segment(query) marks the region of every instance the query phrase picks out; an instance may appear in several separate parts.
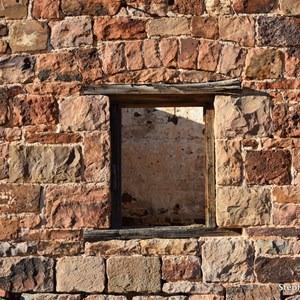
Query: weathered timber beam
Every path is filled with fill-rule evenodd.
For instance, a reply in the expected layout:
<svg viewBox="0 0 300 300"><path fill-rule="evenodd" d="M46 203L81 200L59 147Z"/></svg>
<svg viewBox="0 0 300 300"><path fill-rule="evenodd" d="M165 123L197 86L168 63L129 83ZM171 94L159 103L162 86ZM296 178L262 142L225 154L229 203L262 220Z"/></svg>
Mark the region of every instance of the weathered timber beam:
<svg viewBox="0 0 300 300"><path fill-rule="evenodd" d="M151 84L102 84L95 86L89 86L84 89L84 94L86 95L90 94L99 95L184 95L227 94L235 94L241 90L241 84L239 79L232 79L226 80L213 82L201 83L192 83L184 84L186 83L174 84L155 83Z"/></svg>
<svg viewBox="0 0 300 300"><path fill-rule="evenodd" d="M134 239L140 239L163 238L171 239L176 238L190 238L195 237L197 238L205 236L233 236L240 235L240 229L233 230L217 228L209 228L202 225L193 225L191 226L169 226L153 227L145 228L123 229L111 229L89 230L84 230L84 240L92 242L97 241L115 239L125 240Z"/></svg>

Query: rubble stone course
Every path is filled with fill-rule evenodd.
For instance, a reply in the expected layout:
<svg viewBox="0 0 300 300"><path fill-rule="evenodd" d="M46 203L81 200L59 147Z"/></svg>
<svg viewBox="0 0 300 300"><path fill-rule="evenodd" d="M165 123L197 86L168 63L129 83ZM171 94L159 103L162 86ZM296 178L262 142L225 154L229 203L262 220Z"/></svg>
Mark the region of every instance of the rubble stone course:
<svg viewBox="0 0 300 300"><path fill-rule="evenodd" d="M47 300L258 300L299 299L300 209L300 0L0 0L0 299ZM214 99L214 152L215 156L213 185L216 207L216 223L222 233L171 239L137 236L133 239L86 240L86 231L112 229L114 201L112 121L111 100L107 95L87 95L87 89L105 84L176 84L203 83L239 78L242 90L217 93ZM190 153L194 157L204 157L201 162L191 160L190 172L196 183L184 179L176 183L180 195L193 195L198 178L205 178L204 171L200 175L193 169L195 164L205 164L205 151L196 152L188 147L178 151L162 137L159 142L173 155L170 172L163 170L165 177L148 172L146 182L168 182L183 155ZM149 118L133 113L132 119L138 118L148 128L161 127L178 138L178 126L172 123L173 107L161 122L154 118L157 110ZM177 205L169 205L173 218L163 217L170 226L185 219L192 207L177 201ZM184 139L199 134L206 136L204 123L199 127L183 116L178 116L178 122L188 121L194 128L184 133ZM156 196L150 207L155 213L166 214L162 206L172 200L167 192L162 201ZM140 158L141 168L158 162L148 160L147 154L155 150L155 144L145 144L146 153ZM122 128L122 134L126 132L147 139L147 133L140 128ZM133 207L138 200L132 196L122 199ZM130 174L129 178L138 189L140 177ZM142 204L138 213L151 215ZM190 98L182 94L178 98L189 104ZM192 114L197 110L184 107Z"/></svg>

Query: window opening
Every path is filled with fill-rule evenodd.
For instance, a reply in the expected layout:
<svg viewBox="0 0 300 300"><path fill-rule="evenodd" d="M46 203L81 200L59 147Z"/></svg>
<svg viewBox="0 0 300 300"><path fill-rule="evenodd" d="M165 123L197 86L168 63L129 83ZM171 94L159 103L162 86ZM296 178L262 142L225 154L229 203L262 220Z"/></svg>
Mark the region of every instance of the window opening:
<svg viewBox="0 0 300 300"><path fill-rule="evenodd" d="M122 227L134 227L180 225L205 224L205 180L204 176L205 164L205 148L203 107L199 106L189 107L184 106L166 107L129 107L121 108L121 221Z"/></svg>

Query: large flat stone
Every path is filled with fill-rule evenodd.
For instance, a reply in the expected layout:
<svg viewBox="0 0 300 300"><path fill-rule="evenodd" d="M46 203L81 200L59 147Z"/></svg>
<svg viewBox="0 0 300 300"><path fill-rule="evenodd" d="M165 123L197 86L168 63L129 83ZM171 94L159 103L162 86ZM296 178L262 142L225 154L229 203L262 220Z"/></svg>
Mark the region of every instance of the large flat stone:
<svg viewBox="0 0 300 300"><path fill-rule="evenodd" d="M40 186L36 185L20 185L4 184L0 184L0 213L13 213L32 212L36 212L39 210Z"/></svg>
<svg viewBox="0 0 300 300"><path fill-rule="evenodd" d="M248 184L268 185L272 184L281 185L287 185L291 183L291 153L287 150L263 150L259 151L247 151L245 158L246 180Z"/></svg>
<svg viewBox="0 0 300 300"><path fill-rule="evenodd" d="M280 5L281 9L285 15L290 15L299 16L300 14L300 3L298 1L290 0L280 0Z"/></svg>
<svg viewBox="0 0 300 300"><path fill-rule="evenodd" d="M199 257L193 256L166 256L162 258L162 279L167 281L190 280L196 280L201 278L201 262Z"/></svg>
<svg viewBox="0 0 300 300"><path fill-rule="evenodd" d="M272 17L267 16L263 16L258 18L258 41L259 45L264 46L273 46L277 47L292 46L300 46L300 19L295 17L271 16Z"/></svg>
<svg viewBox="0 0 300 300"><path fill-rule="evenodd" d="M29 0L1 0L0 3L0 17L4 17L10 19L22 19L26 17L27 16L28 4Z"/></svg>
<svg viewBox="0 0 300 300"><path fill-rule="evenodd" d="M238 238L215 238L206 241L202 247L202 264L203 280L206 282L250 282L254 280L253 270L254 254L254 250L251 241L245 240Z"/></svg>
<svg viewBox="0 0 300 300"><path fill-rule="evenodd" d="M9 43L13 53L20 52L26 52L46 50L47 46L48 36L48 28L45 23L41 23L35 20L26 20L24 21L16 21L10 26L9 35Z"/></svg>
<svg viewBox="0 0 300 300"><path fill-rule="evenodd" d="M85 131L100 130L104 130L109 128L109 120L110 116L109 111L109 104L108 97L104 96L71 96L63 99L60 103L60 122L63 131Z"/></svg>
<svg viewBox="0 0 300 300"><path fill-rule="evenodd" d="M4 258L0 259L0 288L8 291L17 292L27 292L31 291L36 292L50 292L54 291L54 263L53 259L49 258L39 257L26 257L24 258Z"/></svg>
<svg viewBox="0 0 300 300"><path fill-rule="evenodd" d="M271 212L271 203L268 189L261 187L262 188L252 187L247 188L245 187L218 187L216 194L217 218L217 224L220 226L228 226L233 227L262 225L266 225L270 224Z"/></svg>
<svg viewBox="0 0 300 300"><path fill-rule="evenodd" d="M33 81L34 75L35 58L31 56L19 55L21 56L2 56L0 59L0 84L7 83L28 83Z"/></svg>
<svg viewBox="0 0 300 300"><path fill-rule="evenodd" d="M49 25L51 29L51 45L56 49L73 47L77 47L85 45L90 45L93 43L92 24L91 18L87 17L83 17L81 18L67 18L63 20L59 21L50 21Z"/></svg>
<svg viewBox="0 0 300 300"><path fill-rule="evenodd" d="M108 189L100 185L88 184L84 186L79 184L75 185L63 186L64 185L47 187L45 196L46 208L46 212L47 227L62 228L87 228L85 227L94 228L108 228L110 224L109 222L110 218L110 193Z"/></svg>
<svg viewBox="0 0 300 300"><path fill-rule="evenodd" d="M108 259L107 262L108 291L108 292L113 293L141 292L154 293L158 293L161 289L160 276L160 262L158 257L141 257L143 256L121 257L116 256Z"/></svg>
<svg viewBox="0 0 300 300"><path fill-rule="evenodd" d="M23 293L21 296L20 300L82 300L81 295L77 294L78 295L59 294L47 294L49 293L43 294L31 294Z"/></svg>
<svg viewBox="0 0 300 300"><path fill-rule="evenodd" d="M231 300L267 300L265 299L272 300L280 300L281 298L280 292L278 288L278 285L272 285L270 284L266 285L252 284L248 284L246 285L230 286L226 287L226 299Z"/></svg>
<svg viewBox="0 0 300 300"><path fill-rule="evenodd" d="M163 36L180 35L189 34L190 32L189 28L188 19L183 17L181 18L166 18L154 19L150 20L147 24L147 32L149 36Z"/></svg>
<svg viewBox="0 0 300 300"><path fill-rule="evenodd" d="M24 145L17 146L13 145L10 148L10 166L9 173L11 182L21 182L42 183L72 182L79 181L82 176L82 161L81 146L60 146Z"/></svg>
<svg viewBox="0 0 300 300"><path fill-rule="evenodd" d="M300 257L277 257L273 258L265 257L258 257L255 261L255 273L256 271L258 281L262 283L269 283L296 282L300 282L300 270L299 272Z"/></svg>
<svg viewBox="0 0 300 300"><path fill-rule="evenodd" d="M275 7L277 0L254 0L250 1L246 0L233 0L232 2L233 8L236 13L265 13L269 12Z"/></svg>
<svg viewBox="0 0 300 300"><path fill-rule="evenodd" d="M298 216L299 216L300 210L300 205L299 203L295 204L296 203L278 203L280 204L275 204L273 210L273 217L274 225L277 226L291 226L296 227L300 226L300 220Z"/></svg>
<svg viewBox="0 0 300 300"><path fill-rule="evenodd" d="M244 96L240 97L222 96L217 96L215 102L215 132L216 138L241 138L254 136L257 137L264 137L269 136L271 119L270 116L270 98L263 96Z"/></svg>
<svg viewBox="0 0 300 300"><path fill-rule="evenodd" d="M112 15L116 14L119 10L121 6L122 2L121 0L62 0L61 6L63 11L65 15L71 16L84 15Z"/></svg>
<svg viewBox="0 0 300 300"><path fill-rule="evenodd" d="M168 294L178 294L176 293L191 294L204 295L208 294L223 295L224 293L224 288L221 284L207 283L200 282L194 281L179 281L175 282L168 282L163 284L163 292L167 293Z"/></svg>
<svg viewBox="0 0 300 300"><path fill-rule="evenodd" d="M56 286L58 292L77 292L100 293L104 291L105 285L105 268L104 259L97 257L77 257L65 257L58 259L56 266L56 274L57 288Z"/></svg>

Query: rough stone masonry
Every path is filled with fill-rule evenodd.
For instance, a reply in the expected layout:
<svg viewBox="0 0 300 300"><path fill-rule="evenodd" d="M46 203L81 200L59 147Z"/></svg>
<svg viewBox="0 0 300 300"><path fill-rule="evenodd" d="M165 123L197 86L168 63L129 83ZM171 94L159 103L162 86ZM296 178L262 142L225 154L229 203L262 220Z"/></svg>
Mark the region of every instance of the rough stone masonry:
<svg viewBox="0 0 300 300"><path fill-rule="evenodd" d="M46 300L160 300L196 300L283 299L294 300L299 298L300 270L300 195L300 0L294 0L124 0L0 0L0 286L1 299ZM241 93L230 96L220 95L215 97L216 211L217 225L222 228L239 228L242 234L234 236L195 237L187 239L152 239L110 240L87 243L83 239L83 230L111 228L111 170L110 99L106 96L83 95L83 88L89 84L112 83L199 83L239 77L243 88Z"/></svg>

